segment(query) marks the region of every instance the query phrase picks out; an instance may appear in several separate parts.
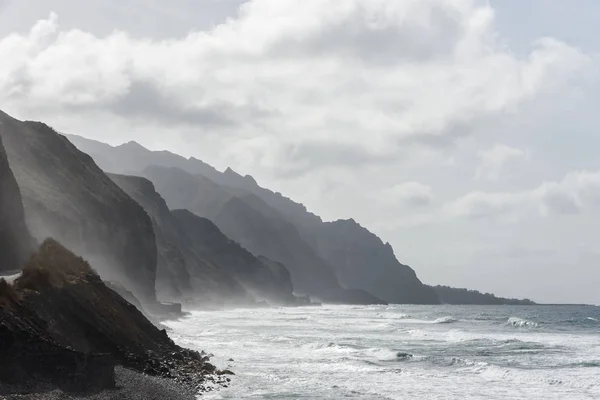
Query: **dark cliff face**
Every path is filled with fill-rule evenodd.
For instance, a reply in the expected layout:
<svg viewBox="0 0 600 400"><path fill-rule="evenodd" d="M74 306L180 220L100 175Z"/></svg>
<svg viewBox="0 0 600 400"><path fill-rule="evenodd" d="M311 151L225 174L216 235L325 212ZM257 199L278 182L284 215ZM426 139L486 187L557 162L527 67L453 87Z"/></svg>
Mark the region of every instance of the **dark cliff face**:
<svg viewBox="0 0 600 400"><path fill-rule="evenodd" d="M178 238L183 234L170 212L163 198L156 192L153 184L145 178L132 176L109 174L109 176L115 183L144 208L152 220L158 253L158 260L156 280L156 287L157 295L160 299L171 300L180 300L192 295L189 272L185 257L178 245Z"/></svg>
<svg viewBox="0 0 600 400"><path fill-rule="evenodd" d="M33 241L30 236L26 225L20 191L9 164L2 142L0 137L0 272L15 270L20 268L28 257L30 252L33 248ZM0 131L4 129L4 125L0 124Z"/></svg>
<svg viewBox="0 0 600 400"><path fill-rule="evenodd" d="M212 261L233 277L249 292L258 300L265 300L272 304L291 304L295 301L289 272L281 264L279 269L266 265L251 253L225 235L221 231L214 223L207 219L199 217L186 210L177 210L172 213L177 219L189 238L204 258Z"/></svg>
<svg viewBox="0 0 600 400"><path fill-rule="evenodd" d="M318 251L334 268L337 276L341 283L348 287L364 289L390 303L403 304L409 303L428 304L438 304L439 300L435 291L421 282L411 268L398 262L390 245L382 242L380 238L361 226L353 220L339 221L322 224L311 230L314 245Z"/></svg>
<svg viewBox="0 0 600 400"><path fill-rule="evenodd" d="M189 236L189 231L182 224L186 219L176 217L169 209L164 199L157 193L153 184L147 178L110 174L111 178L146 210L153 222L159 256L156 286L158 293L169 300L181 300L192 299L201 300L211 303L225 303L254 302L255 300L234 276L227 269L211 256L210 250L204 243L205 237L197 238Z"/></svg>
<svg viewBox="0 0 600 400"><path fill-rule="evenodd" d="M86 257L101 274L104 279L119 281L134 292L143 302L156 302L154 286L157 260L157 253L152 223L145 211L110 179L94 162L89 156L79 151L64 137L42 123L19 121L0 114L0 132L10 164L22 193L27 224L33 236L40 242L48 237L56 238L70 248Z"/></svg>

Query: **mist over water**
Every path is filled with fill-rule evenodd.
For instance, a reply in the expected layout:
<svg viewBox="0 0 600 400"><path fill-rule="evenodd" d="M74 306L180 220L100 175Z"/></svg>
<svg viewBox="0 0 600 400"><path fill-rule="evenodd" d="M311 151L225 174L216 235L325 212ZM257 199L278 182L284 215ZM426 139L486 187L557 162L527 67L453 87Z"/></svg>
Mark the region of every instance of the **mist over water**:
<svg viewBox="0 0 600 400"><path fill-rule="evenodd" d="M211 399L453 399L600 399L600 308L576 306L487 307L477 306L324 306L319 307L253 309L193 312L191 316L165 324L171 329L170 335L182 346L214 352L213 360L220 368L231 368L236 374L229 388L201 397Z"/></svg>

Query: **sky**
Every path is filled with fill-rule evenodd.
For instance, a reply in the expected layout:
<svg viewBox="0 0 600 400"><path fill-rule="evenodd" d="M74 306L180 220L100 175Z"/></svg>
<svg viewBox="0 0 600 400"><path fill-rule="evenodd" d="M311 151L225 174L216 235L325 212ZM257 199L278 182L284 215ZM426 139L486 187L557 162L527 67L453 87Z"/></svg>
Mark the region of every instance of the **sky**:
<svg viewBox="0 0 600 400"><path fill-rule="evenodd" d="M115 144L134 140L153 150L165 149L254 176L261 185L284 193L327 220L352 218L391 243L399 260L412 266L424 282L472 288L511 297L528 297L541 302L600 303L600 157L600 116L596 111L600 94L600 27L600 4L595 0L492 0L174 0L170 2L155 0L0 0L0 109L20 119L42 120L60 131Z"/></svg>

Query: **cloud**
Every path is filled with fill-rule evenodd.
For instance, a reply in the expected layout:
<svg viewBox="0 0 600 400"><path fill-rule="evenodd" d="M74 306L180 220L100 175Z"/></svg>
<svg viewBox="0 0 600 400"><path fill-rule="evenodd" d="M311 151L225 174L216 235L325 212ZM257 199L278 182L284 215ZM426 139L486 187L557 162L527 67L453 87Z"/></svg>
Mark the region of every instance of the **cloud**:
<svg viewBox="0 0 600 400"><path fill-rule="evenodd" d="M234 147L247 142L268 144L269 156L262 156L268 148L252 147L246 158L259 162L261 168L276 169L289 160L290 149L295 149L292 172L301 173L318 168L370 164L376 158L391 160L398 151L415 143L426 146L447 146L463 136L472 134L472 123L512 110L541 94L558 90L589 63L589 57L579 50L549 37L535 42L527 55L518 58L497 36L492 7L477 1L410 0L401 2L393 0L252 0L242 5L237 16L207 31L194 31L182 38L163 40L138 39L119 31L100 37L79 29L61 30L56 14L36 24L27 35L13 34L0 40L0 100L12 109L43 116L103 113L103 118L123 118L150 126L191 128L221 137L221 146ZM231 149L231 154L245 153L241 149Z"/></svg>
<svg viewBox="0 0 600 400"><path fill-rule="evenodd" d="M393 186L391 189L384 190L384 201L400 203L412 207L423 207L431 204L433 200L433 191L431 187L417 182L407 182Z"/></svg>
<svg viewBox="0 0 600 400"><path fill-rule="evenodd" d="M475 174L475 179L499 180L507 171L508 164L518 161L527 159L529 156L527 152L523 150L500 144L496 144L494 147L479 152L478 155L480 162Z"/></svg>
<svg viewBox="0 0 600 400"><path fill-rule="evenodd" d="M485 192L477 191L469 193L445 205L443 211L446 216L471 219L476 219L496 217L502 217L509 220L516 220L535 215L543 216L558 215L580 214L584 211L595 211L600 209L600 171L581 171L568 174L564 179L558 182L545 182L535 189L517 192Z"/></svg>

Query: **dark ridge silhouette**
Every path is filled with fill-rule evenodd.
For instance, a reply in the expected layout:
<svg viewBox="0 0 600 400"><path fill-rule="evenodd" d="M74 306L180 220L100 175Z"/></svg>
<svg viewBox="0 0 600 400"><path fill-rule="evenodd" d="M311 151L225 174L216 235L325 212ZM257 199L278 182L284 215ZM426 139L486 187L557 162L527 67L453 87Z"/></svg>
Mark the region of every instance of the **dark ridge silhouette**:
<svg viewBox="0 0 600 400"><path fill-rule="evenodd" d="M0 135L0 261L0 272L19 269L33 249L33 241L29 234L26 224L20 190L15 179L9 164ZM0 131L5 129L3 124L0 124Z"/></svg>
<svg viewBox="0 0 600 400"><path fill-rule="evenodd" d="M152 223L145 211L110 179L94 162L91 157L75 148L66 138L41 122L22 122L0 113L0 133L9 161L22 195L26 222L33 236L39 241L52 236L89 260L105 279L121 282L145 303L155 304L155 279L157 260L157 253Z"/></svg>
<svg viewBox="0 0 600 400"><path fill-rule="evenodd" d="M478 291L461 288L454 288L441 285L431 287L438 295L442 304L465 305L535 305L536 303L528 299L517 299L497 297L490 293L482 293Z"/></svg>

